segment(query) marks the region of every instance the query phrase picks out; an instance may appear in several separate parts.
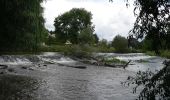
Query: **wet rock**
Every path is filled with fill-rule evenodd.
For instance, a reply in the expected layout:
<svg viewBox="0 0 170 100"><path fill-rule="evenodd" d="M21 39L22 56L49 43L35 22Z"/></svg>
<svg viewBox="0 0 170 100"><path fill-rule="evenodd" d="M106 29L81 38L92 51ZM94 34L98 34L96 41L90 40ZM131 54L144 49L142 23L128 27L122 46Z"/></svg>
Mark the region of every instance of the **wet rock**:
<svg viewBox="0 0 170 100"><path fill-rule="evenodd" d="M85 66L75 66L74 68L84 69L88 68Z"/></svg>
<svg viewBox="0 0 170 100"><path fill-rule="evenodd" d="M164 65L169 66L170 66L170 61L166 60L164 60L163 63Z"/></svg>
<svg viewBox="0 0 170 100"><path fill-rule="evenodd" d="M14 72L16 71L12 68L9 68L8 71L10 72Z"/></svg>
<svg viewBox="0 0 170 100"><path fill-rule="evenodd" d="M27 67L25 66L20 67L23 69L27 69Z"/></svg>
<svg viewBox="0 0 170 100"><path fill-rule="evenodd" d="M64 64L58 63L56 63L60 66L66 66Z"/></svg>
<svg viewBox="0 0 170 100"><path fill-rule="evenodd" d="M9 67L6 65L0 65L0 69L7 69Z"/></svg>
<svg viewBox="0 0 170 100"><path fill-rule="evenodd" d="M46 65L42 65L46 67L48 66Z"/></svg>
<svg viewBox="0 0 170 100"><path fill-rule="evenodd" d="M141 59L139 60L135 60L139 63L148 63L149 61L148 60Z"/></svg>
<svg viewBox="0 0 170 100"><path fill-rule="evenodd" d="M35 63L36 62L40 62L42 60L37 56L27 56L27 59L30 61Z"/></svg>
<svg viewBox="0 0 170 100"><path fill-rule="evenodd" d="M41 67L41 64L38 64L38 67Z"/></svg>
<svg viewBox="0 0 170 100"><path fill-rule="evenodd" d="M55 64L55 62L51 61L44 61L45 64Z"/></svg>
<svg viewBox="0 0 170 100"><path fill-rule="evenodd" d="M28 69L33 71L35 69L32 68L30 68Z"/></svg>
<svg viewBox="0 0 170 100"><path fill-rule="evenodd" d="M33 72L34 69L29 66L22 66L21 69L32 70Z"/></svg>
<svg viewBox="0 0 170 100"><path fill-rule="evenodd" d="M0 74L4 74L4 72L0 72Z"/></svg>

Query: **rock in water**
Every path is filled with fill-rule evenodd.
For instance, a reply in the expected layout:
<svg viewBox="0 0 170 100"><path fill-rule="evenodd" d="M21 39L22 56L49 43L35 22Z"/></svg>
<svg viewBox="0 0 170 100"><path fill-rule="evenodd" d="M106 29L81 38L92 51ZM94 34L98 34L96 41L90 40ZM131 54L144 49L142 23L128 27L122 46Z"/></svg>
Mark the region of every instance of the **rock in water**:
<svg viewBox="0 0 170 100"><path fill-rule="evenodd" d="M0 69L7 69L9 67L6 65L0 65Z"/></svg>
<svg viewBox="0 0 170 100"><path fill-rule="evenodd" d="M74 68L84 69L88 68L85 66L75 66Z"/></svg>

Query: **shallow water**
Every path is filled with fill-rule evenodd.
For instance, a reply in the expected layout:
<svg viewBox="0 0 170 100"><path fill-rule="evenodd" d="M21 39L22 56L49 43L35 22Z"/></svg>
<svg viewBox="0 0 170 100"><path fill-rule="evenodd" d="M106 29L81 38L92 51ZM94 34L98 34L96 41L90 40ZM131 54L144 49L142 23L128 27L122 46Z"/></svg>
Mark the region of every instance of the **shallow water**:
<svg viewBox="0 0 170 100"><path fill-rule="evenodd" d="M109 53L105 54L99 53L101 54L94 54L97 56L101 55L107 57L115 57L124 60L129 61L127 60L132 60L131 64L125 70L121 68L109 68L109 67L89 65L81 63L70 58L57 53L44 53L40 55L36 55L24 56L26 55L18 56L0 56L0 64L7 64L9 67L14 69L14 72L8 72L4 75L16 77L21 76L26 78L30 77L32 79L26 80L19 81L21 80L11 80L18 84L14 85L10 85L9 90L12 91L12 87L20 86L20 84L27 87L22 89L21 89L19 94L15 95L11 92L7 94L0 92L0 97L4 97L4 95L8 97L12 100L16 100L10 98L14 97L19 98L19 100L28 99L24 96L30 96L34 100L133 100L137 97L140 90L138 90L136 94L132 94L132 87L123 87L120 83L126 80L128 76L135 75L136 72L140 70L144 71L148 69L148 68L152 71L159 70L163 67L162 62L164 59L159 57L155 57L147 56L141 53L135 54L119 54ZM85 69L81 69L69 67L64 65L70 65L75 66L79 65L88 67ZM32 84L36 78L37 82L35 85L37 88L32 89ZM147 62L138 62L142 59L143 60L147 60ZM2 86L7 87L7 86L3 84L3 80L2 82ZM2 74L0 80L4 79ZM6 91L4 87L1 91ZM8 84L13 84L12 82ZM16 91L18 90L13 90Z"/></svg>

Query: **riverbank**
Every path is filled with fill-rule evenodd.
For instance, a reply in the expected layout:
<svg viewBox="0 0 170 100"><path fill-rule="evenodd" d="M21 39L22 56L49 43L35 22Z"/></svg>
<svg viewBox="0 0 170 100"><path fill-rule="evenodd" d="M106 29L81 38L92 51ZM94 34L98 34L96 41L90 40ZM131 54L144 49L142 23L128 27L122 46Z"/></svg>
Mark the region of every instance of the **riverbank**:
<svg viewBox="0 0 170 100"><path fill-rule="evenodd" d="M157 54L153 51L146 51L146 54L152 56L158 56L170 59L170 50L161 50L160 53L160 55L155 55Z"/></svg>

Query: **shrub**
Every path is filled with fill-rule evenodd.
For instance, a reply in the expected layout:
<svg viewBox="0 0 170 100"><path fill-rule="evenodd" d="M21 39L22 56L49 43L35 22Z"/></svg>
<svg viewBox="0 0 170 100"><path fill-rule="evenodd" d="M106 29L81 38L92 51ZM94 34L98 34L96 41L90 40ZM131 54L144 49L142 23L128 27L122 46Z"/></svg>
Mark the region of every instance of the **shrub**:
<svg viewBox="0 0 170 100"><path fill-rule="evenodd" d="M118 35L113 39L112 44L113 48L114 47L116 52L121 53L125 53L129 51L128 48L128 42L126 38L119 35Z"/></svg>

